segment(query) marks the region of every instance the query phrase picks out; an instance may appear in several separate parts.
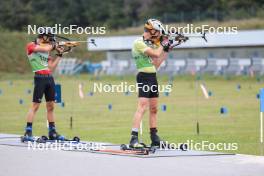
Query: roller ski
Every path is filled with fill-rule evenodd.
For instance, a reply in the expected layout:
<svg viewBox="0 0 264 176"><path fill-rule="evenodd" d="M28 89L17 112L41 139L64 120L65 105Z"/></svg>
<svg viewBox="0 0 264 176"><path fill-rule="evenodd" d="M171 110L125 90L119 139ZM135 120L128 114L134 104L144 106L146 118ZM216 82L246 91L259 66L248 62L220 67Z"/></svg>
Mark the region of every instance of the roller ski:
<svg viewBox="0 0 264 176"><path fill-rule="evenodd" d="M109 154L107 153L113 154L120 155L124 154L122 155L149 155L149 150L145 149L134 149L136 150L132 149L126 149L122 148L123 145L126 146L125 144L122 144L120 149L119 150L115 149L108 149L92 150L96 152L104 153Z"/></svg>
<svg viewBox="0 0 264 176"><path fill-rule="evenodd" d="M132 136L131 141L129 145L125 144L121 144L120 147L120 149L103 149L93 150L93 151L102 153L118 155L149 155L150 150L146 148L144 148L144 145L139 143L138 142L137 138L136 138Z"/></svg>
<svg viewBox="0 0 264 176"><path fill-rule="evenodd" d="M49 143L59 142L57 143L72 142L78 143L80 142L80 138L76 136L71 139L67 139L63 136L60 135L58 138L50 138L46 136L42 136L36 140L36 142L40 143L44 143L51 142Z"/></svg>
<svg viewBox="0 0 264 176"><path fill-rule="evenodd" d="M50 128L49 129L48 137L46 136L42 136L39 138L37 140L38 143L55 142L78 142L76 143L80 142L80 138L76 136L71 139L68 139L64 137L65 136L59 134L54 127Z"/></svg>
<svg viewBox="0 0 264 176"><path fill-rule="evenodd" d="M69 142L78 143L80 142L80 138L76 136L71 139L69 139L63 138L63 141L62 138L57 139L52 139L54 140L49 139L48 137L43 135L44 136L39 137L31 136L21 136L20 139L22 143L30 142L45 143L50 142L48 143L53 143L57 142L60 143Z"/></svg>
<svg viewBox="0 0 264 176"><path fill-rule="evenodd" d="M140 144L140 149L139 147L135 148L130 146L130 145L125 144L121 144L120 149L124 151L133 151L141 153L144 155L147 155L151 153L155 153L156 152L156 148L149 146L145 145L147 144L141 143Z"/></svg>
<svg viewBox="0 0 264 176"><path fill-rule="evenodd" d="M47 136L35 137L32 134L32 128L28 128L27 126L24 136L21 136L21 142L31 142L44 143L48 142L51 143L56 142L60 143L67 142L73 142L78 143L80 142L80 138L76 136L71 139L68 139L66 138L62 135L58 134L55 128L49 128L48 138Z"/></svg>

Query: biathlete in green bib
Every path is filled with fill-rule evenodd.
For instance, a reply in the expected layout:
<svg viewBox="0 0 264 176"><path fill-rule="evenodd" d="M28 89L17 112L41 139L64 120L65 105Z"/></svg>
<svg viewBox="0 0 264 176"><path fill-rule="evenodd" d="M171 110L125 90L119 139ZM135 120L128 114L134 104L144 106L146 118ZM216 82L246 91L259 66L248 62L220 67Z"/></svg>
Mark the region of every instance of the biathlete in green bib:
<svg viewBox="0 0 264 176"><path fill-rule="evenodd" d="M138 72L137 76L138 94L138 102L137 109L134 116L131 134L131 137L129 146L132 148L143 148L144 146L138 142L138 133L139 129L145 110L149 108L149 120L150 130L151 146L159 146L162 141L157 134L157 112L159 92L158 91L158 84L156 75L156 71L167 57L168 53L170 49L170 43L167 37L165 37L166 32L161 22L155 19L149 19L145 24L144 28L144 32L142 37L134 41L132 49L132 55L135 61Z"/></svg>
<svg viewBox="0 0 264 176"><path fill-rule="evenodd" d="M32 105L27 115L27 122L23 139L23 141L33 141L32 126L34 118L42 100L43 95L45 95L47 115L47 119L49 124L49 131L48 135L50 139L62 140L65 138L56 132L55 123L54 112L55 90L55 86L54 79L52 75L52 71L56 68L62 56L63 48L59 47L56 43L54 34L46 28L41 34L39 34L36 40L32 42L28 43L26 48L27 52L28 60L34 73L34 82L33 101ZM56 50L58 53L56 58L52 58L50 55L50 52Z"/></svg>

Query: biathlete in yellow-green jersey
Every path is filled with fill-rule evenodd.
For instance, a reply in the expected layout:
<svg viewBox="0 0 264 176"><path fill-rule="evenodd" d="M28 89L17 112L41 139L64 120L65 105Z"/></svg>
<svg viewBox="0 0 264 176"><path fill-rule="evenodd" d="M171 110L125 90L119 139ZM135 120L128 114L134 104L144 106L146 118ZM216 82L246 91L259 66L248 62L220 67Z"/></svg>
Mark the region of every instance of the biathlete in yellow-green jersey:
<svg viewBox="0 0 264 176"><path fill-rule="evenodd" d="M138 71L137 77L138 93L138 102L137 109L134 116L133 122L130 142L129 146L132 148L141 148L144 146L138 142L138 133L141 121L144 114L147 108L149 108L149 122L150 130L151 146L159 146L161 141L160 137L157 134L157 112L159 92L158 91L158 84L156 74L157 70L166 58L170 49L170 43L167 37L165 37L166 32L162 23L155 19L148 19L144 26L144 32L142 37L134 41L132 49L132 55L135 60Z"/></svg>

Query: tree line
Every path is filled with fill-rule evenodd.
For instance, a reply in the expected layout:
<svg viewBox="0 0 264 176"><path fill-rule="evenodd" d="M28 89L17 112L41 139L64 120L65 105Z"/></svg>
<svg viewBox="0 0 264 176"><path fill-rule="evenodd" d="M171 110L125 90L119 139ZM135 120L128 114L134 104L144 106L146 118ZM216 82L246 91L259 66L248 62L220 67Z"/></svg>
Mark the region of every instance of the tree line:
<svg viewBox="0 0 264 176"><path fill-rule="evenodd" d="M121 29L125 27L136 26L143 23L147 18L154 17L166 22L174 22L208 20L214 20L221 21L235 18L264 17L264 0L0 0L0 28L4 29L20 31L21 30L31 23L40 26L51 26L56 23L66 26L73 24L84 27L84 26L103 25L113 29Z"/></svg>

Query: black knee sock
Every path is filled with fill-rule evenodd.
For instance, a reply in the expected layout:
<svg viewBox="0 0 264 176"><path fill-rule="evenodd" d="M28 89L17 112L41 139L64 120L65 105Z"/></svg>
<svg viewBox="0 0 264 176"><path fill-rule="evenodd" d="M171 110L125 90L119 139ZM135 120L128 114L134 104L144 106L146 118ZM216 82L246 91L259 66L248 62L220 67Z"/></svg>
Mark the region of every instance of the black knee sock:
<svg viewBox="0 0 264 176"><path fill-rule="evenodd" d="M150 128L150 134L152 135L156 135L157 131L158 132L157 128Z"/></svg>
<svg viewBox="0 0 264 176"><path fill-rule="evenodd" d="M138 136L138 132L134 131L132 131L131 134L133 136Z"/></svg>
<svg viewBox="0 0 264 176"><path fill-rule="evenodd" d="M32 128L32 122L27 122L26 128L27 127L28 128Z"/></svg>
<svg viewBox="0 0 264 176"><path fill-rule="evenodd" d="M55 122L49 122L49 127L50 129L55 128Z"/></svg>

